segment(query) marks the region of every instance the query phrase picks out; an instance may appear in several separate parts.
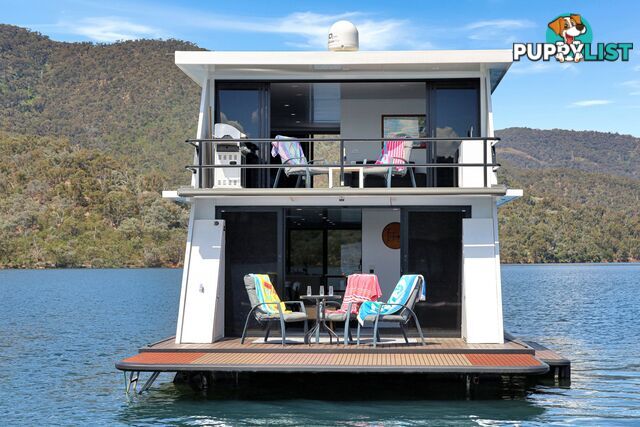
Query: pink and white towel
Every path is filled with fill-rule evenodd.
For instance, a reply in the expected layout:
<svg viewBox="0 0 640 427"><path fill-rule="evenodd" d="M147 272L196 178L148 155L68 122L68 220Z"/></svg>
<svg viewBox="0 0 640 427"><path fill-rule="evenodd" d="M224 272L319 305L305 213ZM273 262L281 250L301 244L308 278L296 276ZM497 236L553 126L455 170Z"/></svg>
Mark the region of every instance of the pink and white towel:
<svg viewBox="0 0 640 427"><path fill-rule="evenodd" d="M348 276L346 289L342 304L339 310L336 310L337 313L346 313L349 303L352 303L351 312L353 314L357 314L361 304L366 301L377 301L382 295L381 289L376 274L353 274Z"/></svg>
<svg viewBox="0 0 640 427"><path fill-rule="evenodd" d="M378 159L375 163L378 164L403 164L406 162L404 160L408 161L408 159L404 159L405 153L404 144L405 146L405 140L391 140L389 141L385 141L383 147L382 151ZM395 167L396 170L401 171L405 169L404 167Z"/></svg>

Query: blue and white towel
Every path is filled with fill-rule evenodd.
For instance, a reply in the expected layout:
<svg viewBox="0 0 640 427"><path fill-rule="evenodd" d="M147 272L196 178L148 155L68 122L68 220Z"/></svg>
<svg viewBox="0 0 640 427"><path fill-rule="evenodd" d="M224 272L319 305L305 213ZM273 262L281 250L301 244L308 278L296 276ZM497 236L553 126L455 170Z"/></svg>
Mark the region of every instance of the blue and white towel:
<svg viewBox="0 0 640 427"><path fill-rule="evenodd" d="M380 315L388 315L395 314L403 308L400 304L406 305L412 292L421 280L422 284L422 288L419 295L419 300L425 300L426 296L426 284L423 276L414 274L412 275L403 275L399 280L392 294L387 303L367 301L362 304L358 312L357 318L360 324L363 325L367 316L376 315L380 312Z"/></svg>

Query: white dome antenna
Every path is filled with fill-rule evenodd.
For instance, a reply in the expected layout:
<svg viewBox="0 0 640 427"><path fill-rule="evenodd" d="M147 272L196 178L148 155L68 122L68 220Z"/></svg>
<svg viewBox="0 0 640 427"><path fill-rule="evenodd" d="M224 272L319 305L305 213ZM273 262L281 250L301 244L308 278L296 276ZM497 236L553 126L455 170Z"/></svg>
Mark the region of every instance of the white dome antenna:
<svg viewBox="0 0 640 427"><path fill-rule="evenodd" d="M359 50L359 37L357 27L352 23L344 19L333 24L329 30L328 39L328 49L332 51L355 51Z"/></svg>

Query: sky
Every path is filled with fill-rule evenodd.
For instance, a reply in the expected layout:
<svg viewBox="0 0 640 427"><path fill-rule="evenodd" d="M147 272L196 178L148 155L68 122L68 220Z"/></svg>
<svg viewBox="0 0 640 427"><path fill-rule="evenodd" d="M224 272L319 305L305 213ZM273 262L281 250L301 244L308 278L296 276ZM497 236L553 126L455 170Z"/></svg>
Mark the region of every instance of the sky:
<svg viewBox="0 0 640 427"><path fill-rule="evenodd" d="M174 2L159 0L148 1L90 0L23 1L0 0L0 22L30 28L58 41L87 41L103 43L140 38L174 38L189 41L210 50L325 50L328 29L333 22L342 19L351 20L359 29L361 50L493 49L512 48L513 42L544 42L547 23L562 13L580 13L592 26L593 42L632 42L635 47L628 62L614 62L566 64L523 61L512 66L493 96L494 123L497 129L515 126L549 129L554 128L607 131L640 136L640 2L636 0L618 1L556 1L459 0L431 2L424 0L341 2L331 0L315 1L190 1Z"/></svg>

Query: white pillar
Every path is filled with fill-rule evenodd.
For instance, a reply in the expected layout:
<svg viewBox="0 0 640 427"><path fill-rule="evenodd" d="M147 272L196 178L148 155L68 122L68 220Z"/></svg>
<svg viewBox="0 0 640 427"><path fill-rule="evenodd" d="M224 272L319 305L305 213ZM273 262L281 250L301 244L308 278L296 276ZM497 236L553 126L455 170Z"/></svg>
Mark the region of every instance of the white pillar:
<svg viewBox="0 0 640 427"><path fill-rule="evenodd" d="M463 314L462 335L468 343L504 343L504 337L502 311L502 300L499 265L499 248L497 234L497 222L492 218L473 218L463 219Z"/></svg>
<svg viewBox="0 0 640 427"><path fill-rule="evenodd" d="M182 285L175 343L213 343L224 336L224 278L225 221L214 219L214 206L212 201L204 199L194 199L192 205L183 273Z"/></svg>

